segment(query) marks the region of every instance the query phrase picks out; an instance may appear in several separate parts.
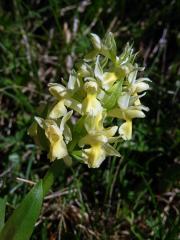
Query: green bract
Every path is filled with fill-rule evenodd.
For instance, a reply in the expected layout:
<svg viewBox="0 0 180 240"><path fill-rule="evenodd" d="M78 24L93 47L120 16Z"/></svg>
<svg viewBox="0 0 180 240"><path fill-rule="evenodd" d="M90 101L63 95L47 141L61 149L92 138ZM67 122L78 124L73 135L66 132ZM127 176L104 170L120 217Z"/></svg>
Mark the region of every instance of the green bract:
<svg viewBox="0 0 180 240"><path fill-rule="evenodd" d="M44 149L48 150L48 156L52 162L56 159L64 159L66 163L70 164L73 156L93 168L99 167L107 156L120 156L112 144L116 142L121 138L129 141L132 137L132 119L145 117L144 111L149 109L141 104L140 98L145 95L145 91L149 89L148 78L137 78L138 72L144 70L135 63L136 54L133 53L132 45L126 45L121 55L117 55L116 43L112 33L108 33L103 41L95 34L91 34L91 40L94 48L92 52L88 53L77 69L72 71L66 85L55 83L49 84L49 93L53 96L54 103L47 107L45 118L35 117L36 123L33 123L29 131L39 145ZM113 126L113 118L118 118L122 120L121 126ZM111 121L107 121L107 117L112 118Z"/></svg>

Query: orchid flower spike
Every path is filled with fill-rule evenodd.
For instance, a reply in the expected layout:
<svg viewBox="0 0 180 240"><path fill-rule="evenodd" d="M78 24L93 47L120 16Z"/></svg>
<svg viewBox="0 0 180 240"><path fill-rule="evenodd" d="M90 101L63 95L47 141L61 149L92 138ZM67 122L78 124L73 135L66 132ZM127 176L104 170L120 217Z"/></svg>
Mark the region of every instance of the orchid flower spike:
<svg viewBox="0 0 180 240"><path fill-rule="evenodd" d="M144 118L149 108L144 106L141 101L142 98L150 88L149 84L150 80L146 77L139 77L139 71L143 72L144 68L138 66L136 62L136 54L131 46L128 42L120 55L118 55L116 43L112 33L107 33L104 39L93 33L90 37L93 46L93 50L87 54L77 66L76 70L72 70L67 81L63 80L63 83L50 83L48 86L52 98L43 106L39 112L40 117L36 117L29 130L29 134L33 137L38 145L44 150L48 150L48 156L51 161L58 159L63 159L69 166L75 159L86 164L91 168L98 168L108 156L114 156L119 157L120 155L115 146L119 146L120 142L132 139L133 131L134 118ZM116 121L117 117L121 121Z"/></svg>

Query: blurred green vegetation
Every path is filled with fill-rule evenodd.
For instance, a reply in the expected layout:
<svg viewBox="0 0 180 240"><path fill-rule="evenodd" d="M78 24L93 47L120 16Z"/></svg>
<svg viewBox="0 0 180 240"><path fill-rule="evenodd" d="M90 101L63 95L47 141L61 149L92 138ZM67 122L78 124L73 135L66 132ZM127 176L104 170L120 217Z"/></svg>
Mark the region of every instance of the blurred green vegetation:
<svg viewBox="0 0 180 240"><path fill-rule="evenodd" d="M137 239L174 240L178 239L180 231L179 197L180 163L179 154L180 130L178 97L180 85L180 64L179 60L180 36L178 25L180 21L180 1L172 0L162 0L156 1L144 0L140 1L134 0L80 1L66 0L62 1L54 0L12 0L0 2L0 133L0 195L7 197L7 218L32 186L16 179L17 177L30 180L35 182L44 175L50 164L45 154L41 153L27 133L27 129L30 125L36 112L36 108L40 103L49 101L47 86L48 82L61 82L62 77L66 80L70 70L87 51L90 47L89 33L94 32L103 37L107 31L112 31L115 35L118 46L119 53L127 41L134 44L135 50L140 52L138 56L140 64L147 67L146 73L152 81L151 88L144 100L144 104L150 107L150 111L145 119L136 120L134 126L134 136L132 141L120 145L119 149L122 159L108 158L99 169L88 169L86 165L77 165L72 169L62 168L62 174L45 200L42 213L36 225L32 240L40 239L44 240L65 239L99 239L126 240Z"/></svg>

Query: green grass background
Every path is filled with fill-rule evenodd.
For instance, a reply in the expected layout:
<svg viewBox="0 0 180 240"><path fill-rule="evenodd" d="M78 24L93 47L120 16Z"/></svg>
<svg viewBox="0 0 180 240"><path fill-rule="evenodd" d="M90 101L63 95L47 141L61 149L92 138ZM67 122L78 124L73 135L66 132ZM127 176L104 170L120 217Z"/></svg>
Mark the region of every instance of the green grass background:
<svg viewBox="0 0 180 240"><path fill-rule="evenodd" d="M142 240L146 239L163 240L176 240L180 238L179 194L180 166L179 153L180 131L178 95L180 86L180 63L179 59L180 39L179 27L180 17L180 2L176 0L141 0L107 0L85 1L59 0L13 0L5 1L1 0L0 5L0 197L7 196L7 209L6 216L7 218L32 186L17 180L18 176L35 182L44 175L49 167L49 162L45 153L41 153L27 133L36 111L37 106L42 102L49 102L49 96L47 86L48 82L61 82L62 76L66 81L70 70L90 48L89 32L93 32L103 37L107 31L112 31L115 35L120 54L127 41L134 44L134 50L139 51L138 60L141 65L146 66L145 74L152 80L151 89L143 99L143 103L151 108L145 119L138 119L134 121L134 127L133 140L120 145L119 149L122 159L108 158L99 169L88 169L86 165L75 164L73 169L64 168L56 183L44 202L42 213L36 225L32 240L79 239Z"/></svg>

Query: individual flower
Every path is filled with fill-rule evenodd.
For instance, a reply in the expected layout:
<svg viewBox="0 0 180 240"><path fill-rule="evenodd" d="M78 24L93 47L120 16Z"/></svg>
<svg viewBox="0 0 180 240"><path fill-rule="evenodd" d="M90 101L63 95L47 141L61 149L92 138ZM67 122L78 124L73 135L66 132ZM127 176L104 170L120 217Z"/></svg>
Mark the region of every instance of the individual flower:
<svg viewBox="0 0 180 240"><path fill-rule="evenodd" d="M139 65L135 64L134 68L130 71L127 78L128 80L128 85L129 91L131 91L132 96L133 94L137 94L141 92L143 92L149 89L149 84L146 82L150 82L150 79L148 78L141 78L137 79L137 76L138 70L143 70L143 68L138 68L138 66Z"/></svg>
<svg viewBox="0 0 180 240"><path fill-rule="evenodd" d="M138 96L132 96L127 92L123 92L121 96L119 97L118 101L118 105L119 107L109 111L108 114L109 116L114 117L125 120L125 123L122 124L119 129L119 133L121 137L125 140L130 140L132 137L132 119L137 118L144 118L145 116L144 112L142 111L148 111L148 108L142 105L141 104L139 100Z"/></svg>
<svg viewBox="0 0 180 240"><path fill-rule="evenodd" d="M95 77L96 77L100 84L103 89L107 91L107 90L111 88L118 78L118 77L115 72L111 71L107 72L103 72L103 70L100 64L100 56L97 56L94 72Z"/></svg>
<svg viewBox="0 0 180 240"><path fill-rule="evenodd" d="M115 126L105 129L101 129L101 126L99 131L96 130L92 131L84 137L79 141L79 146L81 147L85 147L86 145L90 145L90 147L88 148L83 148L83 152L82 156L84 157L84 160L87 165L92 168L98 168L104 160L105 160L106 156L120 156L119 152L115 151L117 150L108 143L114 143L117 139L112 137L115 135L115 134L118 128L119 127Z"/></svg>
<svg viewBox="0 0 180 240"><path fill-rule="evenodd" d="M55 161L53 160L58 159L64 158L68 156L68 152L66 144L70 139L71 141L71 137L68 132L67 130L65 134L65 130L66 126L65 125L67 121L68 121L72 114L72 110L71 112L69 112L63 117L59 127L57 124L54 120L44 119L37 117L35 117L35 119L39 125L41 127L45 130L45 134L47 138L49 141L50 145L48 157L49 157L51 161Z"/></svg>
<svg viewBox="0 0 180 240"><path fill-rule="evenodd" d="M77 100L73 98L73 87L72 78L70 78L69 87L68 89L61 84L53 83L54 84L49 84L49 90L52 95L57 99L57 101L52 107L52 108L49 113L48 117L51 119L57 119L63 116L67 113L67 107L68 107L80 113L82 105ZM71 90L70 88L71 86L72 88Z"/></svg>

